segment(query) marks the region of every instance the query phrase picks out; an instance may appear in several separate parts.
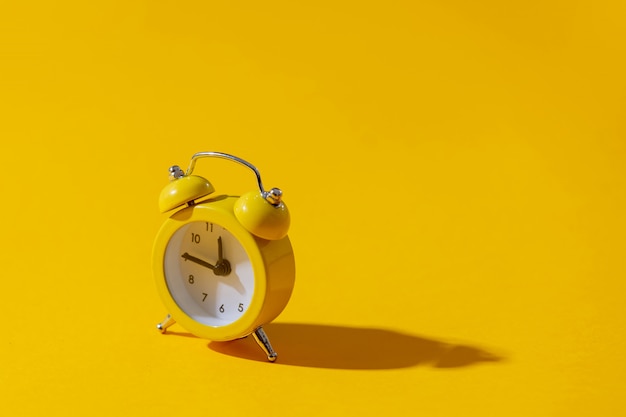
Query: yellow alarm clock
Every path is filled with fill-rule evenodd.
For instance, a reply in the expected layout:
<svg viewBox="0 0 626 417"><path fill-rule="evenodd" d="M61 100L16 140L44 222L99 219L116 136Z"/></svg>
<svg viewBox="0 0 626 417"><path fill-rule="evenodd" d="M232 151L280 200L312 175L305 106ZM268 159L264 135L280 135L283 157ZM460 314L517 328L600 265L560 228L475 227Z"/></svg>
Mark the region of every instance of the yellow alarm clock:
<svg viewBox="0 0 626 417"><path fill-rule="evenodd" d="M252 334L271 362L275 361L277 357L262 326L276 318L286 306L293 290L295 279L295 263L293 249L287 234L290 223L289 211L282 199L282 191L276 187L266 191L263 187L259 171L250 163L233 155L217 152L201 152L193 155L186 173L177 166L170 167L170 182L161 192L159 204L162 213L173 211L157 234L153 250L153 269L158 292L169 314L157 327L162 332L175 323L180 324L194 335L214 341L229 341L245 337ZM238 197L224 194L215 195L214 186L203 177L191 175L199 158L221 158L246 166L255 173L259 190L255 190Z"/></svg>

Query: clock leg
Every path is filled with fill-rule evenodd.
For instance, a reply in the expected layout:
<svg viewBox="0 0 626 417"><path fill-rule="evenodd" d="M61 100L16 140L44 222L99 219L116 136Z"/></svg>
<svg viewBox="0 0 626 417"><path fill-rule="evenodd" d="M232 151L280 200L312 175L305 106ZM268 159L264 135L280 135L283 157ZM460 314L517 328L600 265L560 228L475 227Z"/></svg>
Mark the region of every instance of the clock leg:
<svg viewBox="0 0 626 417"><path fill-rule="evenodd" d="M266 334L262 327L258 327L253 334L253 336L257 343L266 354L269 361L274 362L277 357L277 353L274 351Z"/></svg>
<svg viewBox="0 0 626 417"><path fill-rule="evenodd" d="M157 329L161 331L161 333L165 333L167 328L171 326L177 322L172 318L170 314L168 314L164 320L160 323L156 325Z"/></svg>

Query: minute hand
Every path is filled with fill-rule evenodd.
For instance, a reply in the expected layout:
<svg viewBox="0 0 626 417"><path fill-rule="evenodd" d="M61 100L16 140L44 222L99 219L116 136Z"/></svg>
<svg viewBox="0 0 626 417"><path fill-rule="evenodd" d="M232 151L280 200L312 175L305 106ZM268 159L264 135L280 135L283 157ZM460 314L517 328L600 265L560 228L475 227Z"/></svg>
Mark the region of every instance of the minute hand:
<svg viewBox="0 0 626 417"><path fill-rule="evenodd" d="M185 260L188 260L208 268L215 271L216 267L215 266L203 260L188 254L186 251L182 256Z"/></svg>

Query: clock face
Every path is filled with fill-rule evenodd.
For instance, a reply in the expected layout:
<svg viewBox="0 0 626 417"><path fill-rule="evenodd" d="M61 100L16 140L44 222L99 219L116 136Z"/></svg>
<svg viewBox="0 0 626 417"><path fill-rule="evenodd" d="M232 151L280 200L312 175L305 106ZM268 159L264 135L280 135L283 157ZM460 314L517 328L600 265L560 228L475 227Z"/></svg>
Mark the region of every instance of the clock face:
<svg viewBox="0 0 626 417"><path fill-rule="evenodd" d="M210 326L224 326L236 321L244 315L250 304L254 289L254 278L252 265L249 257L240 242L225 228L215 223L195 221L188 223L177 230L172 236L166 248L164 262L164 272L168 289L176 304L188 315L198 322Z"/></svg>

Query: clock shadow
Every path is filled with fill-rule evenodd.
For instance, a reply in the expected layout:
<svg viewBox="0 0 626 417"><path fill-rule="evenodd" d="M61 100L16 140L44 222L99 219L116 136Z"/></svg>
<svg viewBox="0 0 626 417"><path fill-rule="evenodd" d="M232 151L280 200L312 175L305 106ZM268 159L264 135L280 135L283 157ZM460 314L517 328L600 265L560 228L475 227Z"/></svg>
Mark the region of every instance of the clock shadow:
<svg viewBox="0 0 626 417"><path fill-rule="evenodd" d="M395 369L422 366L444 369L461 368L488 362L501 362L503 358L476 346L444 342L438 340L406 334L384 329L289 323L271 323L263 327L278 355L277 364L293 366L331 369L374 370ZM267 359L251 336L243 339L227 342L210 342L208 346L211 350L227 355L265 363Z"/></svg>

